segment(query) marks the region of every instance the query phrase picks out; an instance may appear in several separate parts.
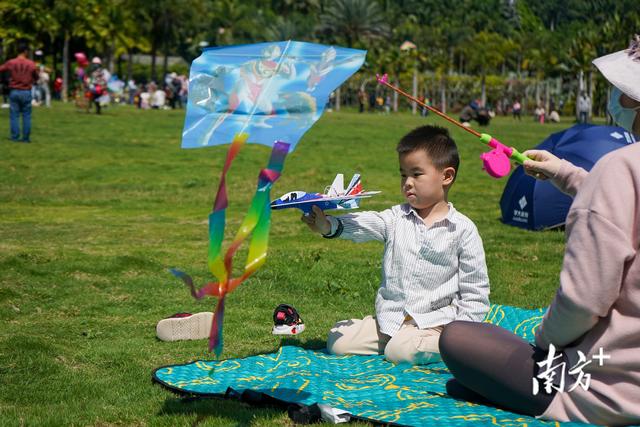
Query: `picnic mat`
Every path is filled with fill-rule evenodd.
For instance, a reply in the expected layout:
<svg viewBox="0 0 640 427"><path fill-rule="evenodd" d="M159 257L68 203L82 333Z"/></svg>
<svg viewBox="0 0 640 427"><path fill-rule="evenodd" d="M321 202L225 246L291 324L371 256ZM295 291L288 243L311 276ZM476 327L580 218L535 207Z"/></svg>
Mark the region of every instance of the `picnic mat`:
<svg viewBox="0 0 640 427"><path fill-rule="evenodd" d="M385 360L383 356L335 356L320 350L309 350L292 346L283 346L276 353L219 361L196 361L186 364L161 367L152 372L154 381L174 392L190 397L226 397L231 390L236 394L249 390L286 402L307 405L320 404L347 411L355 418L377 422L411 426L439 425L455 426L546 426L559 424L455 399L446 394L445 384L452 377L443 362L423 366L395 365ZM532 342L535 328L540 323L544 310L525 310L509 306L493 305L485 320L510 330ZM563 423L562 425L585 426L577 423Z"/></svg>

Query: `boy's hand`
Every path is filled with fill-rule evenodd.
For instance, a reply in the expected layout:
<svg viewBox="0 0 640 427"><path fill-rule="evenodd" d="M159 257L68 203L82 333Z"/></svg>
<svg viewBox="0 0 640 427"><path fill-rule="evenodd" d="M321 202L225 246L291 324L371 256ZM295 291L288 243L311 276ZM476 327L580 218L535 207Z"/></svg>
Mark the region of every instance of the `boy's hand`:
<svg viewBox="0 0 640 427"><path fill-rule="evenodd" d="M321 234L326 235L331 231L331 225L326 216L321 209L314 205L310 214L301 216L301 220L307 224L311 230L317 232Z"/></svg>
<svg viewBox="0 0 640 427"><path fill-rule="evenodd" d="M561 159L545 150L526 150L523 154L533 160L526 160L523 164L524 170L526 174L532 176L537 179L544 180L555 177L561 166Z"/></svg>

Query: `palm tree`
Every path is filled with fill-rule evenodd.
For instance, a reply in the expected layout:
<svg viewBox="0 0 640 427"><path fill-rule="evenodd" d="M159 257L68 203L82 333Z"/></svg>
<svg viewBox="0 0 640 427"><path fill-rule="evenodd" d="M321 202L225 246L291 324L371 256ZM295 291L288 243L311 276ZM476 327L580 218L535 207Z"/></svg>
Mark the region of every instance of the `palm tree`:
<svg viewBox="0 0 640 427"><path fill-rule="evenodd" d="M280 15L266 19L262 27L264 29L261 35L265 41L292 40L313 41L313 34L310 35L307 29L313 26L310 20L299 14L294 13L286 17Z"/></svg>
<svg viewBox="0 0 640 427"><path fill-rule="evenodd" d="M216 33L214 37L216 44L221 45L233 44L243 41L253 41L253 35L263 28L256 28L256 16L258 11L247 2L239 0L218 0L213 3L212 17L213 15L212 27Z"/></svg>
<svg viewBox="0 0 640 427"><path fill-rule="evenodd" d="M366 0L336 0L328 6L320 16L320 23L318 31L322 39L335 43L345 43L349 48L361 46L362 43L386 36L389 32L385 17L377 2ZM336 91L336 110L340 109L340 87Z"/></svg>
<svg viewBox="0 0 640 427"><path fill-rule="evenodd" d="M383 37L389 34L389 30L385 18L377 2L366 0L335 0L332 4L328 6L320 16L320 24L318 29L324 38L336 42L336 41L343 42L349 47L355 47L359 46L361 42Z"/></svg>

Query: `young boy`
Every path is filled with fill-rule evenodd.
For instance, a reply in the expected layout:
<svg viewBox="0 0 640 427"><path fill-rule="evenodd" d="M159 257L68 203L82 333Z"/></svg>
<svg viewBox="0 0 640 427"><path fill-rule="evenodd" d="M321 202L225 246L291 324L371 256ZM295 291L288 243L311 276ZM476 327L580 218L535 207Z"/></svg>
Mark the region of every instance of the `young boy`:
<svg viewBox="0 0 640 427"><path fill-rule="evenodd" d="M379 212L358 212L337 217L327 216L315 205L311 214L301 218L312 230L321 233L326 239L339 237L357 242L376 240L384 242L381 284L376 297L376 316L338 322L329 333L327 345L328 351L334 354L382 354L393 363L408 362L414 364L422 364L440 361L438 339L444 325L454 320L482 321L489 308L489 283L482 241L472 221L454 209L446 196L455 180L459 164L458 149L445 128L424 125L403 136L397 147L401 177L401 190L407 203Z"/></svg>

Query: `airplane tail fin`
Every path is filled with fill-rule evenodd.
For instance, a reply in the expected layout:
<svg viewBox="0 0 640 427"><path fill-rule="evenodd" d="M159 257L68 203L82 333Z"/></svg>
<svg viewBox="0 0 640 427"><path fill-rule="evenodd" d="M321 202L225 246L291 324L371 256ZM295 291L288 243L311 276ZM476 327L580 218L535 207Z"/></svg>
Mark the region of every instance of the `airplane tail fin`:
<svg viewBox="0 0 640 427"><path fill-rule="evenodd" d="M326 194L331 197L343 196L345 194L344 183L344 178L343 174L337 174L335 178L328 191Z"/></svg>
<svg viewBox="0 0 640 427"><path fill-rule="evenodd" d="M361 175L356 173L353 176L346 191L346 195L355 195L361 193L362 191Z"/></svg>

